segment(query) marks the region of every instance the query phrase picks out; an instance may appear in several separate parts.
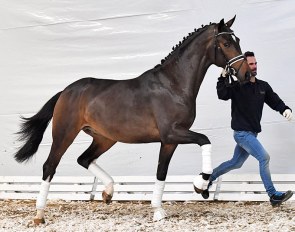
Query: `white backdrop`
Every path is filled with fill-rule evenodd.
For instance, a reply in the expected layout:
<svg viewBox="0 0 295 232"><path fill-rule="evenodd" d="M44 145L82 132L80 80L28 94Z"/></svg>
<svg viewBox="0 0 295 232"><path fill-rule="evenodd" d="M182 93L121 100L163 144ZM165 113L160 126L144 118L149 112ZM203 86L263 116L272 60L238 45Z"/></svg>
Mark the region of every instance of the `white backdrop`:
<svg viewBox="0 0 295 232"><path fill-rule="evenodd" d="M0 0L0 74L1 80L0 95L0 156L0 175L42 175L42 166L48 155L51 143L51 125L47 130L38 152L27 165L17 163L12 157L18 145L14 134L19 128L19 115L30 116L37 112L49 98L75 80L88 76L100 78L125 79L135 77L159 63L170 51L175 44L194 29L211 22L218 22L224 17L226 21L237 15L233 28L237 36L241 38L242 51L253 50L258 61L258 78L268 81L286 104L295 109L294 77L293 71L295 48L295 2L291 0L224 0L220 1L206 0L151 0L99 1L65 0L45 1L29 0L20 1L14 0ZM217 100L216 82L221 69L211 66L206 76L197 99L197 118L192 129L207 134L213 145L213 162L214 166L231 157L234 146L230 124L230 103ZM295 173L295 145L294 141L295 129L294 123L287 122L282 116L265 106L262 122L263 132L258 136L271 156L271 173ZM99 164L113 175L155 175L157 166L159 144L118 144L97 160ZM170 164L169 174L195 174L201 171L201 149L195 145L180 145ZM57 169L57 175L87 175L90 174L76 163L77 157L89 146L91 138L81 133L66 153ZM258 172L258 163L252 157L238 172Z"/></svg>

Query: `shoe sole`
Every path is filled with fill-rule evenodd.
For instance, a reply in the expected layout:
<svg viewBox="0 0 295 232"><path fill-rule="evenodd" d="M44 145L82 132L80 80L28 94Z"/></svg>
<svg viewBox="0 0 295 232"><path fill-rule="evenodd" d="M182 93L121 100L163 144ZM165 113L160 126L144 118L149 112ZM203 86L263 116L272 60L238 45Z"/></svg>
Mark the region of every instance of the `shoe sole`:
<svg viewBox="0 0 295 232"><path fill-rule="evenodd" d="M281 201L275 203L271 203L272 206L275 207L279 206L284 202L291 198L293 196L293 192L289 190L289 191L286 192L286 194L285 198Z"/></svg>

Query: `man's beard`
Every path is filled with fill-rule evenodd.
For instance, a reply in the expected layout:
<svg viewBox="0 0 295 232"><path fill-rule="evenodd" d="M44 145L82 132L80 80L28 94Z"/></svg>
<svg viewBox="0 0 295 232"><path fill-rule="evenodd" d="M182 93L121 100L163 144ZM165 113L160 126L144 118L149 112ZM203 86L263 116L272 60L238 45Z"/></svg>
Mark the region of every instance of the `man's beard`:
<svg viewBox="0 0 295 232"><path fill-rule="evenodd" d="M257 70L252 70L251 73L252 76L256 76L257 74Z"/></svg>

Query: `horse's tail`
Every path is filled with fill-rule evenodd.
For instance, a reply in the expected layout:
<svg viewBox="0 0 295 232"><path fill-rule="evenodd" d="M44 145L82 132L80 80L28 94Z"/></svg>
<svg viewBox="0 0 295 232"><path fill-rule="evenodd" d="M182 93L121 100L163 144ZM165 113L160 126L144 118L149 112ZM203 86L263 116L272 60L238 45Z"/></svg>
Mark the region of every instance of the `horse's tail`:
<svg viewBox="0 0 295 232"><path fill-rule="evenodd" d="M47 127L53 116L53 113L56 103L60 96L61 92L59 92L48 101L41 109L38 113L31 117L27 118L21 117L23 121L21 125L21 128L19 132L17 132L20 141L25 141L25 144L15 153L14 157L17 162L23 162L28 160L36 153L41 142L45 131Z"/></svg>

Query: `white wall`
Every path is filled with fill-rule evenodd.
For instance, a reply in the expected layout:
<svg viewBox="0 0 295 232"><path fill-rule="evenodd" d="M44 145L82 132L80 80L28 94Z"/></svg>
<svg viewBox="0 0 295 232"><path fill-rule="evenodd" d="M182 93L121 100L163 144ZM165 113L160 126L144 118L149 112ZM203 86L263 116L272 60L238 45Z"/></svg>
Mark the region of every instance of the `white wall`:
<svg viewBox="0 0 295 232"><path fill-rule="evenodd" d="M18 129L20 115L30 116L38 111L49 98L72 82L86 76L101 78L124 79L135 77L159 63L170 51L175 44L194 29L211 22L218 22L223 18L228 20L237 15L233 28L236 34L240 38L243 51L254 50L259 63L258 78L268 81L286 104L295 109L295 97L294 88L295 80L293 72L295 48L295 2L291 0L272 1L260 0L229 0L215 1L187 0L155 1L131 0L69 1L5 0L0 2L0 75L1 79L0 92L0 156L0 175L41 175L43 164L48 155L51 142L51 127L47 130L37 155L26 165L17 163L12 157L18 145L14 134ZM234 146L230 124L230 102L223 102L217 99L215 86L220 69L211 66L201 88L197 101L197 119L192 129L207 134L214 145L213 162L215 166L231 156ZM273 173L295 173L294 162L295 145L294 140L295 130L294 123L288 123L282 116L265 106L260 139L271 156L271 169ZM141 144L135 145L117 144L97 161L113 175L152 175L156 172L159 144ZM193 174L201 171L201 163L200 148L195 145L180 145L171 162L169 174ZM64 156L56 172L61 175L86 175L89 173L76 164L77 157L89 146L91 138L81 133ZM247 163L239 172L258 172L258 163L251 157Z"/></svg>

